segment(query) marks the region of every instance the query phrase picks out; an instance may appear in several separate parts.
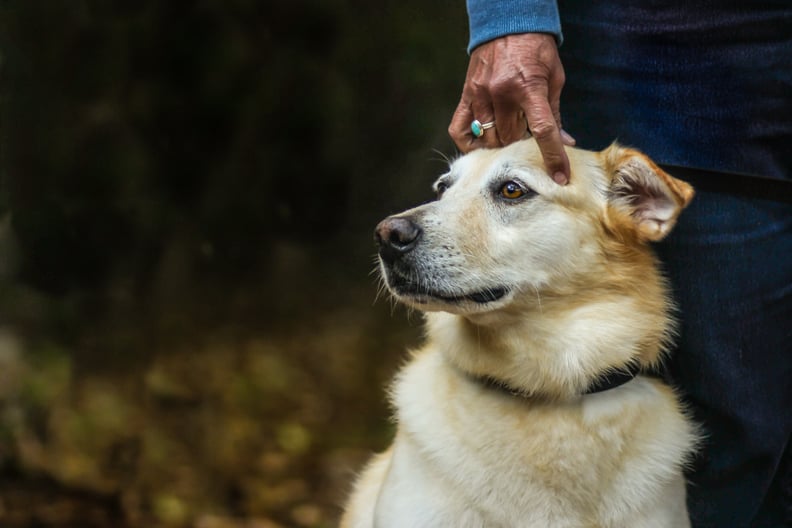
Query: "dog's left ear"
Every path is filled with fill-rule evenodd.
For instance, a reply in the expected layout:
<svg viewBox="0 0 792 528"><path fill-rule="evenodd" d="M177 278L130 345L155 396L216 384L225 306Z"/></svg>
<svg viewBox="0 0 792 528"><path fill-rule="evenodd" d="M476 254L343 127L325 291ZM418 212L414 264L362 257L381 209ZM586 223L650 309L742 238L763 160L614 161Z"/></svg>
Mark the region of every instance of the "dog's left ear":
<svg viewBox="0 0 792 528"><path fill-rule="evenodd" d="M644 154L636 150L622 147L615 143L601 153L606 172L610 179L609 192L609 202L618 212L628 215L639 237L646 240L655 241L661 240L669 233L682 209L688 205L695 193L691 185L669 175Z"/></svg>

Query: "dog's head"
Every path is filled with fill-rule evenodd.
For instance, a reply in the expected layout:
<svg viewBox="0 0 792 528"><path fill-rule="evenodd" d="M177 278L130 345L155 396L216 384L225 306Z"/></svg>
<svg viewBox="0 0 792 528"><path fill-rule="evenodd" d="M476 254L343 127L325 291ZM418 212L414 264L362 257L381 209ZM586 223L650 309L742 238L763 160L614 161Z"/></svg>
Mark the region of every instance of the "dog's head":
<svg viewBox="0 0 792 528"><path fill-rule="evenodd" d="M398 300L422 310L469 314L495 311L517 304L541 302L540 295L550 291L559 293L581 284L598 283L620 266L647 259L649 242L662 239L671 230L682 208L692 199L693 189L687 184L668 175L640 152L614 145L600 153L568 148L572 171L569 185L560 186L547 176L536 141L530 139L496 150L477 150L454 161L447 172L434 183L438 200L384 219L375 230L382 273L388 287Z"/></svg>

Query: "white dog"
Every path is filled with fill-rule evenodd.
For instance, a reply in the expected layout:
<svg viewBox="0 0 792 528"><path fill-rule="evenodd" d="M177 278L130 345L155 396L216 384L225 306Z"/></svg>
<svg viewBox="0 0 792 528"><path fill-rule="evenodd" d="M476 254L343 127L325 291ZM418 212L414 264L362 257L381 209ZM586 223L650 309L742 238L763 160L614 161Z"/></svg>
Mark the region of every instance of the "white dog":
<svg viewBox="0 0 792 528"><path fill-rule="evenodd" d="M390 291L399 301L426 312L427 342L397 376L391 393L399 427L392 447L373 459L359 478L341 523L343 528L534 527L688 527L683 467L696 445L697 430L686 417L673 391L660 380L639 373L658 365L673 333L669 293L648 243L665 237L694 193L689 184L672 178L640 152L614 145L600 153L568 148L572 171L569 185L560 187L546 175L536 142L529 139L498 150L479 150L458 159L435 184L439 200L385 219L376 229L382 274Z"/></svg>

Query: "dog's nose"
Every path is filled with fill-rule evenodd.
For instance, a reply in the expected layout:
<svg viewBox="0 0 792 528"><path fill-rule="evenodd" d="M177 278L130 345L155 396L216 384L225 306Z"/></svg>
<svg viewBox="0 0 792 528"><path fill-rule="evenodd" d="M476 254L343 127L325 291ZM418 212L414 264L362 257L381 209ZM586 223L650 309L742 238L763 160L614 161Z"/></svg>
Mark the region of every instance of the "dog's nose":
<svg viewBox="0 0 792 528"><path fill-rule="evenodd" d="M400 217L389 217L378 224L375 230L374 235L375 242L378 244L380 257L387 262L391 262L400 256L412 250L416 243L422 232L421 228L412 221L406 218Z"/></svg>

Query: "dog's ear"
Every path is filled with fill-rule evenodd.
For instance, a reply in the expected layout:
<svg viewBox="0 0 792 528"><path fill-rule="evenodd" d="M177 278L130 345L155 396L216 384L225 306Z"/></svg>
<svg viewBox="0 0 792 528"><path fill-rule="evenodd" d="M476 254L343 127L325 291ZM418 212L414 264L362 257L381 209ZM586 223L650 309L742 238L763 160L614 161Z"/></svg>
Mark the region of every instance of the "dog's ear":
<svg viewBox="0 0 792 528"><path fill-rule="evenodd" d="M601 153L607 175L610 179L608 192L610 205L620 213L628 215L639 237L646 240L655 241L661 240L669 233L682 209L688 205L695 194L692 186L667 174L645 155L636 150L622 147L615 143Z"/></svg>

